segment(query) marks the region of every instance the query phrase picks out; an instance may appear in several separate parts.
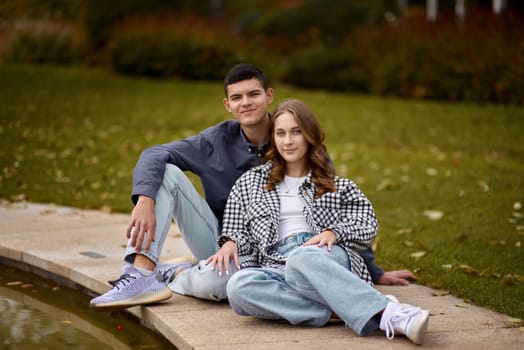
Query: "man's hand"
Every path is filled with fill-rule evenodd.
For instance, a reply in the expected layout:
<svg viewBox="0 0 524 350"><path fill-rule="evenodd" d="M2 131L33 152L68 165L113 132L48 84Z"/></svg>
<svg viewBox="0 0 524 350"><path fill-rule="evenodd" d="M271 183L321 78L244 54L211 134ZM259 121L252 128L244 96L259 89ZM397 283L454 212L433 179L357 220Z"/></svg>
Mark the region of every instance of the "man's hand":
<svg viewBox="0 0 524 350"><path fill-rule="evenodd" d="M153 240L156 226L156 218L154 209L155 205L154 201L152 198L145 196L139 196L137 203L132 212L130 222L126 230L126 235L128 239L131 238L131 246L136 247L136 252L139 253L143 244L145 239L144 251L148 251Z"/></svg>
<svg viewBox="0 0 524 350"><path fill-rule="evenodd" d="M405 286L409 285L411 280L416 280L415 275L411 272L407 270L398 270L396 271L386 271L376 282L377 284L386 285L400 285Z"/></svg>
<svg viewBox="0 0 524 350"><path fill-rule="evenodd" d="M237 270L240 270L240 267L238 257L238 253L235 241L226 241L217 253L210 257L206 261L206 265L210 264L213 271L216 267L220 277L225 269L226 276L228 273L229 275L230 259L233 259L233 263Z"/></svg>

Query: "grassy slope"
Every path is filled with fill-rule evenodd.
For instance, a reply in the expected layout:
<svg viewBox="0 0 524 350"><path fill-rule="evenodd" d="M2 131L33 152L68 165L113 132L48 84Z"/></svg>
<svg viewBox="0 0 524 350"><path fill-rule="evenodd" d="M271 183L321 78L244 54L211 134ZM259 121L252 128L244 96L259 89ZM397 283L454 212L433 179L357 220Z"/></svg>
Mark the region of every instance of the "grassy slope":
<svg viewBox="0 0 524 350"><path fill-rule="evenodd" d="M297 97L306 101L317 114L327 134L327 145L340 174L354 179L372 201L380 221L380 234L376 243L378 264L388 269L408 268L416 271L421 283L448 290L473 302L524 319L524 258L521 246L524 236L522 210L515 203L524 203L524 146L522 139L524 128L524 110L516 107L408 101L342 94L304 91L278 85L276 98ZM49 202L86 208L108 207L115 211L130 211L129 195L132 169L141 150L149 145L187 136L230 116L221 105L223 95L221 83L140 80L117 77L108 72L79 68L4 66L0 67L0 197L12 199L27 197L34 202ZM441 220L432 220L423 214L427 210L442 212ZM418 251L426 254L420 258L411 257Z"/></svg>

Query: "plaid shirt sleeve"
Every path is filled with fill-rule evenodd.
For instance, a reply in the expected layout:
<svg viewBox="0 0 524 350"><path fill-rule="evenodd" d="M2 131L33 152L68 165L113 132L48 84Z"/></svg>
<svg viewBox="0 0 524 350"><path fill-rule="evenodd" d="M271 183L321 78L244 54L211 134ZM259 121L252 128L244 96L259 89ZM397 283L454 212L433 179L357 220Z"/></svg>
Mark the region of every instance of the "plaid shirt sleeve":
<svg viewBox="0 0 524 350"><path fill-rule="evenodd" d="M245 187L245 182L242 177L234 184L227 201L224 213L224 218L222 230L219 240L224 240L228 238L232 240L236 243L239 255L248 255L252 253L253 249L252 242L251 242L248 229L245 224L246 220L245 220L247 208L242 196L243 191L242 188Z"/></svg>
<svg viewBox="0 0 524 350"><path fill-rule="evenodd" d="M370 202L367 198L352 181L340 177L337 182L337 186L340 203L340 207L337 214L338 218L330 228L336 232L337 238L337 244L345 246L352 249L363 250L367 249L371 244L372 240L377 236L378 225L374 210Z"/></svg>

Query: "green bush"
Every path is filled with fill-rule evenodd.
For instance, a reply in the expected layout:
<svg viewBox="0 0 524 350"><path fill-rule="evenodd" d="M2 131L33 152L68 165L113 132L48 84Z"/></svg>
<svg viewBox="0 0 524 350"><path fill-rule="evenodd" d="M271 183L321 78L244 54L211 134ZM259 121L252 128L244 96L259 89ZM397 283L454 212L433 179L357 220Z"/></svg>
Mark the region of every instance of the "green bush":
<svg viewBox="0 0 524 350"><path fill-rule="evenodd" d="M508 103L524 105L524 41L513 41L498 37L487 37L449 32L443 32L433 38L429 38L422 35L398 35L399 33L383 30L379 33L363 30L347 38L343 45L336 48L317 47L305 49L289 57L287 64L288 68L284 78L286 82L301 87L340 90L354 92L370 92L381 95L460 101Z"/></svg>
<svg viewBox="0 0 524 350"><path fill-rule="evenodd" d="M73 36L70 32L66 31L52 29L38 30L21 30L15 33L12 42L7 51L6 56L7 60L16 62L39 63L70 63L75 61L81 56L84 51L84 47L82 43Z"/></svg>
<svg viewBox="0 0 524 350"><path fill-rule="evenodd" d="M443 100L453 100L520 104L524 103L524 77L522 63L524 58L522 46L511 44L499 38L492 38L481 40L475 40L469 37L444 35L433 40L417 38L404 41L399 45L381 54L380 59L373 64L372 93Z"/></svg>
<svg viewBox="0 0 524 350"><path fill-rule="evenodd" d="M285 82L298 86L308 88L317 88L342 91L365 92L369 92L369 77L371 73L366 65L362 64L361 59L358 55L349 55L340 50L334 49L329 50L322 47L314 47L316 48L304 50L296 54L291 57L289 67L283 78Z"/></svg>
<svg viewBox="0 0 524 350"><path fill-rule="evenodd" d="M364 24L383 22L383 13L390 8L379 0L332 0L328 1L322 0L306 0L299 7L283 8L278 11L271 11L262 16L258 16L248 29L259 34L264 34L273 38L285 38L293 43L302 45L320 40L326 45L339 45L347 35L351 33L353 29Z"/></svg>
<svg viewBox="0 0 524 350"><path fill-rule="evenodd" d="M118 72L130 75L140 75L154 77L170 77L175 76L180 78L191 79L221 80L231 66L237 62L237 57L233 50L220 43L203 41L175 35L158 35L158 33L135 33L123 35L115 40L112 58L113 67Z"/></svg>

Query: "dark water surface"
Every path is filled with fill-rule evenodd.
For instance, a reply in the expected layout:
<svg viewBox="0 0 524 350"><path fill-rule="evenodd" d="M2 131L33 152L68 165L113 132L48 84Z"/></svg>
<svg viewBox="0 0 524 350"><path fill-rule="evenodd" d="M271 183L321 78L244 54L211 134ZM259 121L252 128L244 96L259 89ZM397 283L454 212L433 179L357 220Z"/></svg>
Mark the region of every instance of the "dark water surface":
<svg viewBox="0 0 524 350"><path fill-rule="evenodd" d="M94 312L89 307L90 298L80 290L70 288L46 278L37 275L11 266L4 261L0 261L0 349L28 349L32 350L49 349L55 350L62 349L176 349L173 345L160 335L142 326L136 318L124 312Z"/></svg>

